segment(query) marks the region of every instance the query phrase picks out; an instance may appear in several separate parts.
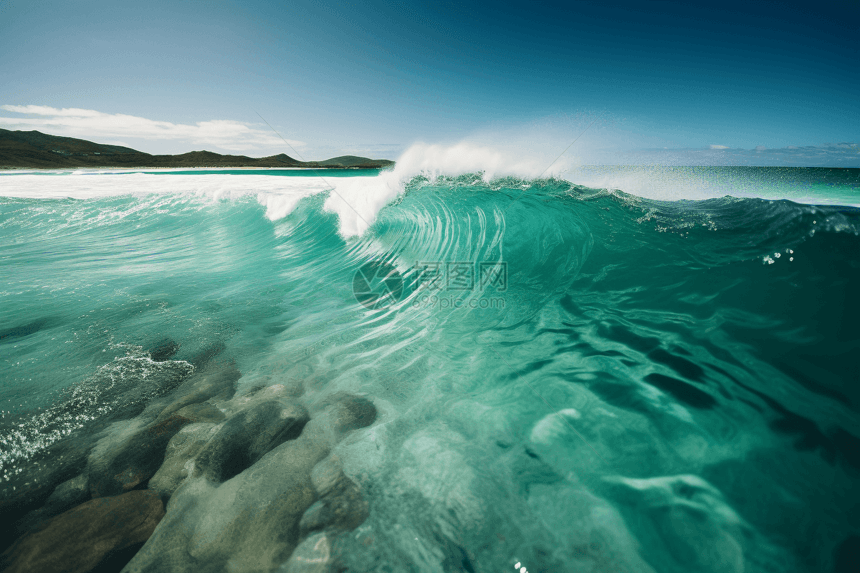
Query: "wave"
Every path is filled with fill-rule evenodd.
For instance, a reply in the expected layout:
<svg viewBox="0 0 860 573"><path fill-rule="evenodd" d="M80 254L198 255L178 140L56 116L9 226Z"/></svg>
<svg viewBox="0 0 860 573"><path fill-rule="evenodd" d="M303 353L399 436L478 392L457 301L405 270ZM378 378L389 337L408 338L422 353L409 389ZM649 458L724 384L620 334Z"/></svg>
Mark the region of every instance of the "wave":
<svg viewBox="0 0 860 573"><path fill-rule="evenodd" d="M54 199L62 198L93 199L119 195L186 194L214 201L253 196L263 205L270 220L278 220L292 212L300 200L311 195L328 192L325 210L338 214L341 234L346 237L361 235L375 220L381 209L419 182L472 175L487 183L511 178L527 183L538 178L560 179L576 185L597 189L618 190L638 197L660 201L703 200L727 196L775 200L786 199L801 203L860 206L860 169L625 166L577 166L570 159L558 158L553 162L542 156L517 153L509 150L462 142L452 145L414 144L401 155L393 169L383 171L374 177L333 177L324 171L314 172L315 177L270 177L243 170L241 176L184 174L180 176L164 177L170 171L150 172L109 172L76 170L74 180L64 177L47 177L43 174L28 173L0 176L0 195L8 197Z"/></svg>
<svg viewBox="0 0 860 573"><path fill-rule="evenodd" d="M833 544L857 529L842 512L860 467L856 349L860 282L860 209L720 194L724 189L679 193L690 177L735 177L739 171L686 171L658 190L636 190L635 170L581 175L540 172L544 165L473 146L414 146L394 169L370 178L147 174L0 177L3 284L0 294L0 363L6 365L0 417L0 463L7 486L27 482L34 457L60 451L66 431L85 437L168 392L211 354L239 373L241 390L284 383L311 406L340 391L367 396L379 411L379 424L346 440L337 452L347 473L367 487L375 542L350 553L355 570L369 569L365 558L413 570L412 544L421 530L422 556L447 546L458 559L495 539L480 561L493 570L528 560L530 568L568 570L597 550L647 572L636 547L656 571L700 570L695 540L720 536L750 571L823 570ZM403 279L387 305L363 304L358 270L383 262ZM792 529L801 508L812 512L801 529ZM786 188L762 186L759 193L777 198ZM677 546L688 556L684 565L673 564ZM497 273L483 285L480 264ZM838 189L848 194L854 183L839 180ZM665 540L653 544L653 531L667 532ZM549 544L563 552L550 559Z"/></svg>

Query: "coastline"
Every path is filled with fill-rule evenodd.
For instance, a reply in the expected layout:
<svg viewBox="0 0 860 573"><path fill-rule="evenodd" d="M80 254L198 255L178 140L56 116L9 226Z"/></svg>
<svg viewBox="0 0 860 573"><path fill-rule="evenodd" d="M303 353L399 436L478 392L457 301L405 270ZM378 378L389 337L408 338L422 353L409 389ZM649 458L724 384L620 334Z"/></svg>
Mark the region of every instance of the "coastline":
<svg viewBox="0 0 860 573"><path fill-rule="evenodd" d="M394 166L394 161L347 155L316 161L298 160L283 153L271 156L256 158L243 155L227 155L203 150L174 155L155 155L126 147L100 144L80 139L55 136L35 131L11 131L0 128L0 170L28 169L37 170L74 169L145 169L178 168L191 169L220 168L234 169L255 168L342 169L379 169Z"/></svg>
<svg viewBox="0 0 860 573"><path fill-rule="evenodd" d="M352 166L293 167L238 166L234 167L221 165L215 166L168 167L164 166L138 166L134 167L122 166L92 166L34 167L8 166L0 166L0 171L49 172L76 170L75 171L85 170L89 172L115 172L119 171L130 172L142 170L153 171L177 171L200 170L221 170L225 171L232 170L263 171L333 171L383 169L393 166L393 161L391 166L380 167Z"/></svg>

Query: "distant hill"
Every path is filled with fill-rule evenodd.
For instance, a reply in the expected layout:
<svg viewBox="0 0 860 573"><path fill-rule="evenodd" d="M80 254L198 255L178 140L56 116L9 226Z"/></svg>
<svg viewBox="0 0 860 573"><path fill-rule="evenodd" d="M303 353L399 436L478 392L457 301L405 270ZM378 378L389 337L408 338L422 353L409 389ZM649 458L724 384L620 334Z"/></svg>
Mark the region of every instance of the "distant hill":
<svg viewBox="0 0 860 573"><path fill-rule="evenodd" d="M122 146L104 145L73 138L54 136L35 131L13 131L0 129L0 168L36 168L53 169L89 167L147 168L218 167L284 167L341 169L372 168L381 168L393 166L395 162L388 160L378 160L352 156L343 156L322 161L306 162L297 160L285 154L261 158L254 158L238 155L224 155L207 151L195 151L178 155L152 155Z"/></svg>

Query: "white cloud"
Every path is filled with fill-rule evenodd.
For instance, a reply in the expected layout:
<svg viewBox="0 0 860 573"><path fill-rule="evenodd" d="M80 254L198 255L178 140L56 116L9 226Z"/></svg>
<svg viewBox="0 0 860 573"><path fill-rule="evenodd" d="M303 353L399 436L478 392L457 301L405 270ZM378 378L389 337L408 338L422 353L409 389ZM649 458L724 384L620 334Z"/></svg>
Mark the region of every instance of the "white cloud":
<svg viewBox="0 0 860 573"><path fill-rule="evenodd" d="M711 146L710 144L710 149L718 150L723 149L729 149L729 146L719 145L712 144Z"/></svg>
<svg viewBox="0 0 860 573"><path fill-rule="evenodd" d="M14 113L53 116L80 117L94 117L100 115L100 112L76 108L67 108L59 109L46 106L29 105L25 106L9 105L2 105L0 108Z"/></svg>
<svg viewBox="0 0 860 573"><path fill-rule="evenodd" d="M212 146L230 151L243 152L264 148L283 148L285 142L268 128L261 129L249 124L231 120L213 120L198 122L194 124L179 124L123 114L109 114L92 110L73 108L57 108L33 105L0 105L0 109L14 113L40 117L0 117L0 126L17 129L46 131L52 134L93 139L108 137L135 138L151 140L183 140L195 145ZM290 146L297 147L306 145L300 141L287 140Z"/></svg>

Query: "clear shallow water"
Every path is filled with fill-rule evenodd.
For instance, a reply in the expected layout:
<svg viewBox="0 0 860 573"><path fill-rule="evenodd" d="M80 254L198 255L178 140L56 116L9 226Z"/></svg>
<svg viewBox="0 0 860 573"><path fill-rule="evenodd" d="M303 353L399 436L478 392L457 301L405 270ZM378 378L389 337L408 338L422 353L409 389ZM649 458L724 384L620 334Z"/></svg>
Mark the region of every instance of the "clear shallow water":
<svg viewBox="0 0 860 573"><path fill-rule="evenodd" d="M7 491L41 447L121 406L107 399L111 385L132 385L167 368L181 371L214 344L242 372L240 387L301 380L307 401L343 390L371 397L380 414L375 424L337 446L346 471L361 487L372 509L346 558L353 570L506 570L519 562L530 571L832 571L846 555L837 548L860 530L855 513L860 469L860 368L855 358L860 347L860 215L857 170L712 169L707 171L610 170L535 181L514 177L486 179L469 173L433 178L399 172L331 181L295 175L230 174L0 175L0 402L0 460ZM356 299L356 272L369 261L386 261L404 278L403 291L369 309ZM180 346L172 360L153 363L147 351L168 338ZM71 412L58 407L77 391L88 407ZM505 277L481 288L482 272L501 269Z"/></svg>

